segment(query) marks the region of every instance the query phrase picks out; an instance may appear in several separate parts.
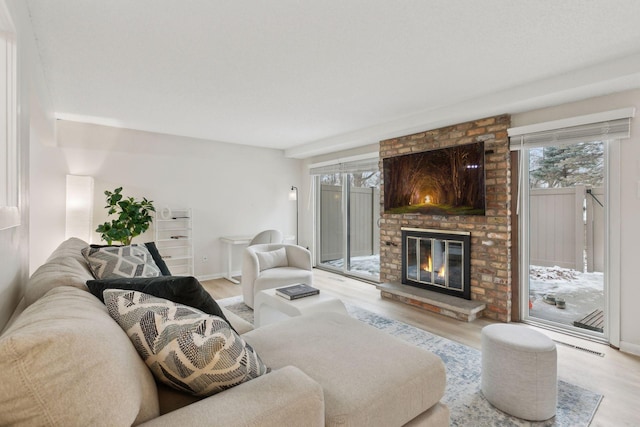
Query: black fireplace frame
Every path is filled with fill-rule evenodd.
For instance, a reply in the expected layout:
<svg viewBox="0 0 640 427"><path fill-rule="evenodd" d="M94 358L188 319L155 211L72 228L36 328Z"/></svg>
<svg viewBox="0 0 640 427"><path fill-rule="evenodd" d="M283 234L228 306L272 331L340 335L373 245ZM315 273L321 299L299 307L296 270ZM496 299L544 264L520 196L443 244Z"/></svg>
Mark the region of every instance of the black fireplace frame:
<svg viewBox="0 0 640 427"><path fill-rule="evenodd" d="M402 283L406 285L429 290L466 299L471 300L470 278L471 256L470 248L471 232L462 231L427 229L407 228L401 227L402 243L402 248L401 252L402 260ZM462 280L463 290L458 290L436 285L415 281L407 276L408 237L430 238L458 242L462 243L464 255L462 259L462 267L463 269Z"/></svg>

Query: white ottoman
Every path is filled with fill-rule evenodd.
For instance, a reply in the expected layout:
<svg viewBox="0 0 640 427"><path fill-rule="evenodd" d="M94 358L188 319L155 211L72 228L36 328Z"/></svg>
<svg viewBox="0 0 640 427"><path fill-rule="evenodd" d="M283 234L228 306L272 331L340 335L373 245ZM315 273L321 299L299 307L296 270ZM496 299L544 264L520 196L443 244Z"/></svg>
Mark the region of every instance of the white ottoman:
<svg viewBox="0 0 640 427"><path fill-rule="evenodd" d="M276 294L276 288L261 291L257 293L254 298L254 321L255 327L260 327L295 316L318 312L334 312L349 315L342 301L334 297L323 291L316 295L290 300L281 297Z"/></svg>
<svg viewBox="0 0 640 427"><path fill-rule="evenodd" d="M555 415L557 403L557 356L555 343L545 335L522 325L506 324L493 324L483 328L481 335L482 359L482 370L481 389L486 399L497 408L511 415L527 420L539 421L549 419Z"/></svg>

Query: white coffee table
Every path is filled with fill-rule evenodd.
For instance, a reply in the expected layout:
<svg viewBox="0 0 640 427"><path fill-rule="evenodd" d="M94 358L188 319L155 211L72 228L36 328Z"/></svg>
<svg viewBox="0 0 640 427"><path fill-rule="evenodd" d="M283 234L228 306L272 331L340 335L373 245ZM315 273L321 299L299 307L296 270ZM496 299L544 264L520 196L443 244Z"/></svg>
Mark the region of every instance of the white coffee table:
<svg viewBox="0 0 640 427"><path fill-rule="evenodd" d="M254 318L255 328L283 320L292 317L310 313L321 312L336 312L348 315L347 311L341 300L322 291L317 295L291 300L278 296L275 289L269 289L256 293L254 301Z"/></svg>

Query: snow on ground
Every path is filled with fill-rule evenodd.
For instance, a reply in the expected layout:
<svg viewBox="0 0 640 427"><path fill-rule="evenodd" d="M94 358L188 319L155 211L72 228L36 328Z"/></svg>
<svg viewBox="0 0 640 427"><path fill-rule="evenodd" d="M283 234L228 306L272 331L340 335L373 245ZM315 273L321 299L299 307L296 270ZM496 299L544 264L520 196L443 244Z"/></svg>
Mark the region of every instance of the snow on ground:
<svg viewBox="0 0 640 427"><path fill-rule="evenodd" d="M380 263L379 255L369 255L371 256L351 257L350 272L357 273L379 277ZM336 260L326 261L322 263L342 270L344 263L344 259L338 259Z"/></svg>
<svg viewBox="0 0 640 427"><path fill-rule="evenodd" d="M556 266L552 267L531 266L530 273L529 294L531 303L530 316L573 326L573 321L578 320L595 310L604 308L604 281L602 272L584 273L574 270ZM564 298L566 305L566 309L560 309L553 305L546 303L543 299L546 294L558 298Z"/></svg>

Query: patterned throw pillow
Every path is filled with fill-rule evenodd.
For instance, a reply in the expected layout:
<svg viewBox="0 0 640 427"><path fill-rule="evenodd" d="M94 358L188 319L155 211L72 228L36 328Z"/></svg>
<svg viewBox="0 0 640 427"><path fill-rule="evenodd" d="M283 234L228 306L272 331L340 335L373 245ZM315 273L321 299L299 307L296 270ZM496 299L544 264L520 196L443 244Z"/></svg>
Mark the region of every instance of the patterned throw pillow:
<svg viewBox="0 0 640 427"><path fill-rule="evenodd" d="M190 393L197 396L209 396L267 373L271 370L266 367L252 347L233 331L225 321L216 316L206 314L194 308L135 291L107 289L103 295L109 313L128 335L139 353L158 380L178 390Z"/></svg>
<svg viewBox="0 0 640 427"><path fill-rule="evenodd" d="M100 247L92 246L84 248L81 252L87 261L90 269L96 279L102 279L124 277L156 277L161 275L160 270L154 261L152 256L148 250L144 245L133 245L129 246L104 246Z"/></svg>

